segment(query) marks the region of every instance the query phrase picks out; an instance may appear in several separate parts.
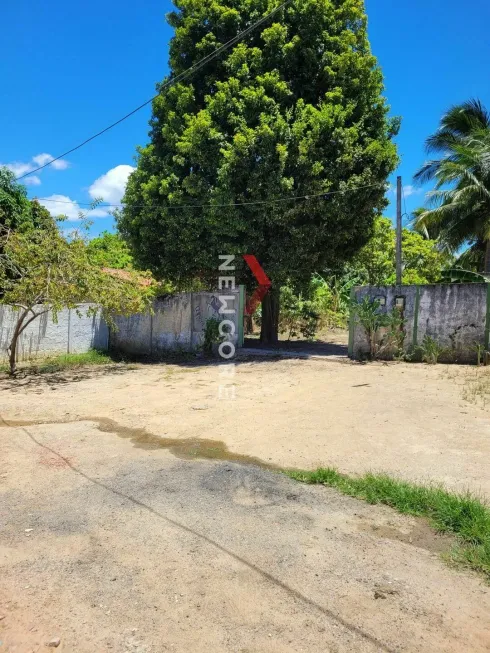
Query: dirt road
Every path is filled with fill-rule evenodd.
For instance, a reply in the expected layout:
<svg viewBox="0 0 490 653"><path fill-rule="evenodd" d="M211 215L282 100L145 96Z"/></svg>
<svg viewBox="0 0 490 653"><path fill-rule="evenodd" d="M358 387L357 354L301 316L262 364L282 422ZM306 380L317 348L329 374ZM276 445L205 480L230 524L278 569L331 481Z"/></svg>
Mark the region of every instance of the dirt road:
<svg viewBox="0 0 490 653"><path fill-rule="evenodd" d="M0 651L40 651L52 639L60 638L59 651L81 652L106 651L145 653L165 651L241 652L478 651L487 651L490 640L490 590L478 578L447 568L437 555L448 543L414 520L403 518L388 509L372 507L319 487L302 486L279 474L251 466L215 461L180 461L166 451L139 448L85 421L75 424L1 428L2 479L1 484L2 526L1 536Z"/></svg>
<svg viewBox="0 0 490 653"><path fill-rule="evenodd" d="M439 556L452 542L433 533L423 522L404 517L387 508L370 506L321 487L299 485L281 474L249 463L247 456L256 456L270 464L311 467L326 462L354 472L373 466L409 475L438 477L454 484L488 485L487 415L460 400L460 389L437 369L414 366L384 367L290 360L237 365L235 401L218 401L220 378L217 367L190 368L164 365L39 377L20 387L4 380L1 388L0 477L0 652L47 651L46 642L60 638L59 651L88 653L93 651L147 653L200 651L213 653L419 651L490 651L490 588L477 576L448 567ZM397 373L408 376L396 386ZM409 396L419 409L409 407Z"/></svg>
<svg viewBox="0 0 490 653"><path fill-rule="evenodd" d="M188 444L194 450L196 438L215 441L201 444L201 450L209 446L211 457L236 455L253 457L284 467L312 468L331 464L346 472L357 473L371 469L385 471L415 481L436 480L458 490L467 488L490 495L490 413L463 400L461 385L476 368L381 363L366 365L318 360L262 360L255 362L245 362L227 370L235 374L224 375L222 367L214 365L202 366L150 365L127 371L116 366L115 371L78 372L26 379L20 382L0 381L0 413L12 419L40 422L75 421L88 418L106 419L106 428L137 441L146 438L139 428L158 437L153 446L172 446L174 438L183 455ZM235 400L226 399L234 388Z"/></svg>

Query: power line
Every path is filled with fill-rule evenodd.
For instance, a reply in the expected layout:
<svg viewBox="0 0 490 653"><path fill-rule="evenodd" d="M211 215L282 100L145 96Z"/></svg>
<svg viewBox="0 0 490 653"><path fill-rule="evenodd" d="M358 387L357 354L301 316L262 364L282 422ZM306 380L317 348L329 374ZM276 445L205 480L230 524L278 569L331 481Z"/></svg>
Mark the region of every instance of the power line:
<svg viewBox="0 0 490 653"><path fill-rule="evenodd" d="M320 198L325 199L329 196L337 194L343 194L373 187L379 187L383 184L378 183L349 188L343 190L329 191L321 193L279 198L270 200L259 200L246 202L242 202L219 204L205 204L197 205L193 204L177 205L173 206L160 204L155 204L131 205L131 208L162 208L170 210L201 208L215 208L234 207L256 205L265 205L293 201L316 199ZM62 200L47 198L33 198L39 202L48 202L91 207L93 203ZM125 204L101 204L99 208L121 208Z"/></svg>
<svg viewBox="0 0 490 653"><path fill-rule="evenodd" d="M253 24L200 60L195 64L167 82L161 85L159 93L146 101L118 120L74 147L52 159L48 162L18 177L17 181L22 179L41 170L50 165L54 162L70 154L79 149L91 141L105 133L124 121L148 105L160 95L161 91L173 85L197 71L227 49L239 41L290 3L293 0L286 0L282 4L265 16L254 23Z"/></svg>
<svg viewBox="0 0 490 653"><path fill-rule="evenodd" d="M408 215L406 201L404 189L403 185L402 187L402 192L404 208L404 213Z"/></svg>

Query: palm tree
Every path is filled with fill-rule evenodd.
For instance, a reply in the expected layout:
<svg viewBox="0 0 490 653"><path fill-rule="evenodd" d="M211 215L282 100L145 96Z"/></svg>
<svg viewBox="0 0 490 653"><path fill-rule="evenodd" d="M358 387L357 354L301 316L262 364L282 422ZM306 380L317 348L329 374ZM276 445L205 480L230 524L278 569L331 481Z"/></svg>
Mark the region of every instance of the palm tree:
<svg viewBox="0 0 490 653"><path fill-rule="evenodd" d="M427 213L427 208L419 207L412 212L409 224L412 230L428 240L438 240L440 230L437 225L434 225L421 220L421 217Z"/></svg>
<svg viewBox="0 0 490 653"><path fill-rule="evenodd" d="M416 229L437 236L441 245L454 252L466 244L476 251L485 248L484 265L484 272L490 273L490 114L478 100L471 100L461 105L452 107L442 119L440 129L426 141L426 148L429 153L439 154L440 158L434 159L425 163L415 176L415 181L421 183L431 181L435 182L434 190L427 194L429 208L419 214L416 220Z"/></svg>

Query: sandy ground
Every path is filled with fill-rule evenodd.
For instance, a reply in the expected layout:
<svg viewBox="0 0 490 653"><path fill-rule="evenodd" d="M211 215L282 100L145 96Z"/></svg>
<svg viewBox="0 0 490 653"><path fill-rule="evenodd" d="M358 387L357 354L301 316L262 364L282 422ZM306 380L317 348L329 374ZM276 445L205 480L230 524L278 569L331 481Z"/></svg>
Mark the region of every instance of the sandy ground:
<svg viewBox="0 0 490 653"><path fill-rule="evenodd" d="M324 488L302 485L252 462L298 467L334 464L344 471L387 470L413 479L433 478L457 488L468 486L489 493L489 413L461 400L461 386L468 370L408 365L359 365L314 359L239 363L230 377L216 366L152 365L129 370L122 367L0 381L0 652L42 651L52 638L61 638L57 651L150 653L166 651L219 653L405 651L490 651L490 589L478 576L448 567L439 556L452 542L435 534L423 522L404 517L387 508L370 506ZM219 398L220 386L235 384L235 400Z"/></svg>
<svg viewBox="0 0 490 653"><path fill-rule="evenodd" d="M470 489L490 495L490 413L464 400L462 388L477 368L437 365L382 363L363 365L340 359L274 360L265 358L232 366L149 365L126 371L122 368L61 374L43 378L33 377L13 382L0 380L0 414L9 419L39 422L75 421L89 418L106 420L105 428L137 440L145 434L122 428L142 429L169 442L156 441L155 445L171 446L175 438L183 451L198 438L215 441L202 444L202 448L211 447L211 457L250 456L284 467L309 468L333 465L346 472L384 471L417 481L440 481L457 490Z"/></svg>

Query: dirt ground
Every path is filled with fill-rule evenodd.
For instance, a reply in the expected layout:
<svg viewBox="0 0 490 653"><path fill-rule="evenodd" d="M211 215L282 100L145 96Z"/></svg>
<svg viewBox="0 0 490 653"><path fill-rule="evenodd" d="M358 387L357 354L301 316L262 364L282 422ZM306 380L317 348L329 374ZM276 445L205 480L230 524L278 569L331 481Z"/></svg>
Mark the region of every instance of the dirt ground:
<svg viewBox="0 0 490 653"><path fill-rule="evenodd" d="M468 487L490 496L490 414L461 398L472 369L400 364L357 365L340 359L264 360L239 362L224 375L221 366L158 365L120 366L0 381L0 651L41 651L52 638L60 638L59 651L150 653L164 651L245 652L490 651L490 588L479 577L447 566L439 555L452 545L420 521L399 515L388 508L370 506L322 487L305 486L261 465L308 468L334 464L342 471L384 470L414 480L438 480L457 490ZM235 390L235 399L223 398L224 385Z"/></svg>
<svg viewBox="0 0 490 653"><path fill-rule="evenodd" d="M17 381L0 380L0 413L10 420L41 422L75 422L89 419L105 421L104 428L134 440L157 437L152 446L176 446L184 454L187 446L194 450L196 437L210 442L197 443L204 455L227 458L250 456L282 467L305 468L332 465L345 472L384 471L415 481L439 481L456 490L470 489L490 496L490 408L485 410L463 399L464 388L476 372L476 367L393 363L357 364L342 358L327 358L275 360L266 357L233 365L141 365L129 370L123 366L92 371L69 372ZM490 371L486 367L483 373L490 377Z"/></svg>

